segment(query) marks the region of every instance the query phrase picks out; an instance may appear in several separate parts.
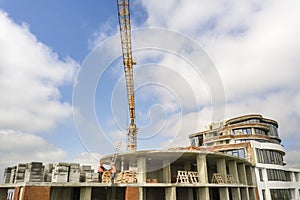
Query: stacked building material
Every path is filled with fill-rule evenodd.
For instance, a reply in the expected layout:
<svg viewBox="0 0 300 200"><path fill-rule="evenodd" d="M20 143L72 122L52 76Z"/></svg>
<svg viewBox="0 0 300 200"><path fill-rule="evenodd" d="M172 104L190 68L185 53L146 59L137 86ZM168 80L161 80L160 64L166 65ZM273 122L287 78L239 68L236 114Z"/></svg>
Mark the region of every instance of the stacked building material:
<svg viewBox="0 0 300 200"><path fill-rule="evenodd" d="M54 168L54 164L50 163L46 165L44 170L43 177L43 182L52 182L52 173Z"/></svg>
<svg viewBox="0 0 300 200"><path fill-rule="evenodd" d="M117 183L135 183L137 182L136 175L136 171L128 170L126 171L124 171L117 174Z"/></svg>
<svg viewBox="0 0 300 200"><path fill-rule="evenodd" d="M18 165L16 171L14 183L17 183L24 182L25 175L25 171L27 167L27 164L23 164L21 163L19 164Z"/></svg>
<svg viewBox="0 0 300 200"><path fill-rule="evenodd" d="M98 182L98 173L94 173L93 171L93 173L87 172L86 175L86 182Z"/></svg>
<svg viewBox="0 0 300 200"><path fill-rule="evenodd" d="M78 163L71 163L69 169L69 182L77 183L80 182L80 164Z"/></svg>
<svg viewBox="0 0 300 200"><path fill-rule="evenodd" d="M32 162L27 164L27 167L25 171L25 175L24 182L42 182L43 179L44 167L42 162Z"/></svg>
<svg viewBox="0 0 300 200"><path fill-rule="evenodd" d="M10 179L11 175L12 167L7 167L4 172L3 183L5 184L6 183L10 183Z"/></svg>
<svg viewBox="0 0 300 200"><path fill-rule="evenodd" d="M86 180L86 174L89 173L94 173L94 171L91 167L91 166L86 165L82 165L80 169L80 182L86 182L87 178ZM89 177L89 181L91 178L91 174Z"/></svg>
<svg viewBox="0 0 300 200"><path fill-rule="evenodd" d="M102 177L102 183L110 183L111 182L110 178L112 173L110 172L112 171L104 171Z"/></svg>
<svg viewBox="0 0 300 200"><path fill-rule="evenodd" d="M69 167L69 163L65 163L61 162L56 164L55 163L54 168L52 172L52 182L68 182Z"/></svg>

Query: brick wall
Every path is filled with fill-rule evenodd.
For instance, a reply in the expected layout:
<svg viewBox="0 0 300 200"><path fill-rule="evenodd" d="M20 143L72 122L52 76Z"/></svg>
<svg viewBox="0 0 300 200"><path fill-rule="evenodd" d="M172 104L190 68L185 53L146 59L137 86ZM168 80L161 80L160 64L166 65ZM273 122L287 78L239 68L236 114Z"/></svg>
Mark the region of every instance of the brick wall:
<svg viewBox="0 0 300 200"><path fill-rule="evenodd" d="M32 186L26 186L24 187L23 188L23 192L22 199L20 200L49 200L50 198L50 187ZM15 193L14 200L19 200L20 192L20 188L15 188Z"/></svg>
<svg viewBox="0 0 300 200"><path fill-rule="evenodd" d="M139 200L139 188L137 187L127 187L126 190L125 196L125 200Z"/></svg>

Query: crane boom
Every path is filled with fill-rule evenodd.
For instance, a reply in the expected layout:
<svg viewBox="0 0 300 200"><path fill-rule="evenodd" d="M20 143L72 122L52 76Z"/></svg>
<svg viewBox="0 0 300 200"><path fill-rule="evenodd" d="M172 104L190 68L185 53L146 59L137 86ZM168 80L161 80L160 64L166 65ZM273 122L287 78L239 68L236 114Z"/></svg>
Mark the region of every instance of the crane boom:
<svg viewBox="0 0 300 200"><path fill-rule="evenodd" d="M126 82L127 94L129 109L129 114L130 122L128 130L128 144L127 149L134 152L137 148L137 129L136 125L135 106L134 90L133 71L133 67L136 63L132 57L132 53L131 32L130 19L129 0L117 0L118 9L119 25L120 29L121 43L123 55L123 60L125 75Z"/></svg>

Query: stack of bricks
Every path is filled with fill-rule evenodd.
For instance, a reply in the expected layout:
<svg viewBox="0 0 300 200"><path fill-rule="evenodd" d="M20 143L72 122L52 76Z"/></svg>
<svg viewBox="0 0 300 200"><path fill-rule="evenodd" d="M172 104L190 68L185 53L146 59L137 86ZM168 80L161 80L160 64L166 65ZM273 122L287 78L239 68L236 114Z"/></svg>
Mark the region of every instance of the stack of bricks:
<svg viewBox="0 0 300 200"><path fill-rule="evenodd" d="M10 183L10 180L12 168L10 167L9 167L5 169L4 173L3 182L4 184L9 183Z"/></svg>
<svg viewBox="0 0 300 200"><path fill-rule="evenodd" d="M117 183L135 183L137 182L136 175L136 171L128 170L126 171L124 171L117 174Z"/></svg>
<svg viewBox="0 0 300 200"><path fill-rule="evenodd" d="M32 162L27 164L27 167L25 171L25 175L24 182L41 182L43 179L44 168L43 163L39 162Z"/></svg>
<svg viewBox="0 0 300 200"><path fill-rule="evenodd" d="M25 171L27 167L27 164L20 164L22 163L18 164L17 168L16 169L15 178L14 183L19 183L24 182L25 175Z"/></svg>
<svg viewBox="0 0 300 200"><path fill-rule="evenodd" d="M71 163L69 169L69 182L77 183L80 182L80 164L78 163Z"/></svg>
<svg viewBox="0 0 300 200"><path fill-rule="evenodd" d="M49 165L48 163L45 167L43 175L43 181L46 182L52 182L52 172L54 168L54 166L51 162Z"/></svg>
<svg viewBox="0 0 300 200"><path fill-rule="evenodd" d="M104 171L102 177L102 183L110 183L111 182L110 178L112 174L111 171Z"/></svg>
<svg viewBox="0 0 300 200"><path fill-rule="evenodd" d="M69 166L69 164L67 163L63 163L61 162L56 164L55 163L54 168L52 172L52 182L68 182Z"/></svg>
<svg viewBox="0 0 300 200"><path fill-rule="evenodd" d="M83 165L82 167L81 165L80 174L80 182L84 182L91 181L92 177L91 176L92 173L94 173L94 170L90 167L92 166Z"/></svg>

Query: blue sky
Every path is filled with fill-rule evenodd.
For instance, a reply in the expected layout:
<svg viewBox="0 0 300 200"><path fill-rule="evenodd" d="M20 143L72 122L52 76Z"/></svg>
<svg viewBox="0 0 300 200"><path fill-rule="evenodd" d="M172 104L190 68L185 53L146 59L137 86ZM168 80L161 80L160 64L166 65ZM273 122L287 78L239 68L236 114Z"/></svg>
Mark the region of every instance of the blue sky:
<svg viewBox="0 0 300 200"><path fill-rule="evenodd" d="M161 30L161 35L154 31L135 30L133 36L134 57L137 58L138 64L135 69L137 120L141 137L139 149L188 145L187 135L193 132L203 130L205 125L212 121L214 113L212 103L213 85L211 81L221 81L224 94L225 103L224 119L250 113L258 113L278 121L280 126L280 134L287 151L286 161L295 166L300 166L299 153L299 136L300 120L299 55L300 49L299 1L293 0L283 2L274 0L261 1L251 0L243 3L229 0L213 1L185 0L142 0L131 2L132 25L133 29L150 27L167 28L170 32ZM103 154L111 152L113 144L126 139L127 115L127 105L121 60L118 56L109 66L100 66L109 53L120 56L119 37L111 37L118 33L118 25L116 1L56 1L8 1L0 0L0 72L0 88L4 95L0 102L0 167L33 160L40 160L45 162L70 161L92 163ZM89 94L95 102L89 115L96 116L95 124L84 123L86 127L85 131L78 131L74 122L74 117L82 117L84 112L77 107L72 107L73 84L86 82L89 90L96 93ZM201 52L206 65L217 72L217 80L202 68L201 75L195 73L193 64L179 56L182 50L191 51L190 60L197 60L200 54L194 54L188 46L195 43L201 48ZM95 65L105 68L105 73L99 77L78 79L84 70ZM111 147L102 147L103 137L98 136L100 126L110 141ZM149 48L142 48L145 41L154 44ZM108 52L102 52L103 46L110 47ZM81 102L89 102L83 94ZM165 48L156 48L166 44L170 45ZM180 47L182 41L188 41L189 45L183 43ZM166 33L171 37L163 39ZM92 70L90 76L94 75Z"/></svg>

